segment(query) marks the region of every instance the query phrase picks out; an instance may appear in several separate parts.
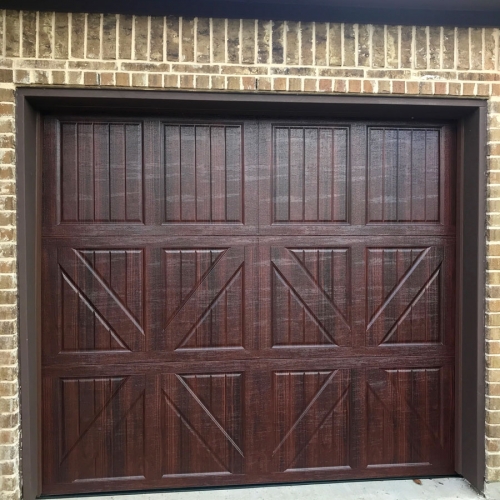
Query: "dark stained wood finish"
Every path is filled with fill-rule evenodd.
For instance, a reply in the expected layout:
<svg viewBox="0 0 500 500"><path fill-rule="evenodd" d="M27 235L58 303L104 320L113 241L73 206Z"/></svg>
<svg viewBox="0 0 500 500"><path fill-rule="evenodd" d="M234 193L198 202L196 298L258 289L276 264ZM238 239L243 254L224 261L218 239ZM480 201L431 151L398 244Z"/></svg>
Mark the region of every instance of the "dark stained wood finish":
<svg viewBox="0 0 500 500"><path fill-rule="evenodd" d="M439 124L267 120L90 118L76 116L44 119L42 316L43 492L47 494L377 477L451 474L454 470L455 251L455 133L451 125Z"/></svg>

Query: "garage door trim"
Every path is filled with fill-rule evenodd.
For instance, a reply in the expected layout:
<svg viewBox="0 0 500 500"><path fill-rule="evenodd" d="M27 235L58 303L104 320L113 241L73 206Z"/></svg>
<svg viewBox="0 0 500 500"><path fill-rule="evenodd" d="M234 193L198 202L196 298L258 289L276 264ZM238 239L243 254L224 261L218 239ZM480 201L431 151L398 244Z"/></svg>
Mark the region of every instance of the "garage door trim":
<svg viewBox="0 0 500 500"><path fill-rule="evenodd" d="M213 93L86 90L27 88L18 89L16 107L17 153L19 328L20 337L22 445L23 498L32 499L40 494L40 431L39 427L40 389L40 353L39 344L40 320L39 291L41 198L40 194L39 133L41 113L60 110L75 112L92 109L110 113L119 108L133 113L157 111L163 113L200 112L256 116L348 118L425 119L456 120L458 124L459 153L457 174L459 187L457 212L460 222L458 227L457 286L458 333L456 365L456 469L479 490L483 489L485 464L485 443L484 309L485 295L486 129L487 105L485 100L416 98L279 95Z"/></svg>

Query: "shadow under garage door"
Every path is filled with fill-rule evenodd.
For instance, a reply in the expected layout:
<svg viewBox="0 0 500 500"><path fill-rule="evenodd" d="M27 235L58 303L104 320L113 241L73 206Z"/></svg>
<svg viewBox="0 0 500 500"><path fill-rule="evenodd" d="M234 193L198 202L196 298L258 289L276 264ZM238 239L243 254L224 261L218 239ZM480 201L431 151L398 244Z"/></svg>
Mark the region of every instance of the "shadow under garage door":
<svg viewBox="0 0 500 500"><path fill-rule="evenodd" d="M455 211L455 131L450 125L439 123L399 123L155 118L147 119L68 117L45 117L43 142L42 371L43 493L52 494L178 487L445 474L454 473Z"/></svg>

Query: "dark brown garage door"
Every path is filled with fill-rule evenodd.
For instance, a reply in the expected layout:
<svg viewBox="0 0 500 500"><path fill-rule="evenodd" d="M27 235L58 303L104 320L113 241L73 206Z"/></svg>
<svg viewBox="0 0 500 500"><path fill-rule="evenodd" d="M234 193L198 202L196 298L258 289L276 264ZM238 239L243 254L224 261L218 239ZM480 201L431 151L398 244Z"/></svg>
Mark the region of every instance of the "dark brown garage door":
<svg viewBox="0 0 500 500"><path fill-rule="evenodd" d="M48 117L44 121L42 298L43 302L42 374L43 492L49 494L175 487L446 474L454 472L455 205L454 131L444 124L211 120Z"/></svg>

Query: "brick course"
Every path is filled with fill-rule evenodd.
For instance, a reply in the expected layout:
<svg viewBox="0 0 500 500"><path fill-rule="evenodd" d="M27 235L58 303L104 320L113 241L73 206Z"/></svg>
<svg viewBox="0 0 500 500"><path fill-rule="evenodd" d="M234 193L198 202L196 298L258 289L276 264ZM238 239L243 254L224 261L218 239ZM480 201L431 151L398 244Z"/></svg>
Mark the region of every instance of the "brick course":
<svg viewBox="0 0 500 500"><path fill-rule="evenodd" d="M15 146L14 93L17 86L50 85L77 87L168 89L231 91L333 93L480 97L489 99L487 242L486 358L487 365L486 436L488 481L500 481L500 66L499 29L410 26L380 26L333 23L306 23L259 20L239 20L113 15L0 11L0 488L3 500L20 498L19 450L20 446L17 322L15 195Z"/></svg>

